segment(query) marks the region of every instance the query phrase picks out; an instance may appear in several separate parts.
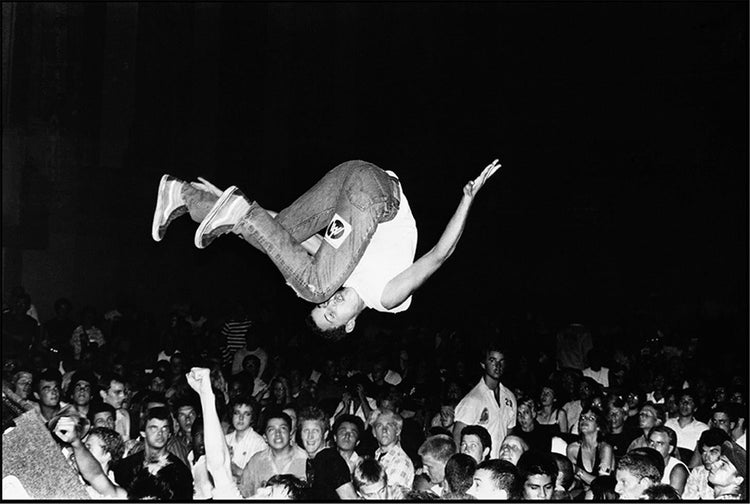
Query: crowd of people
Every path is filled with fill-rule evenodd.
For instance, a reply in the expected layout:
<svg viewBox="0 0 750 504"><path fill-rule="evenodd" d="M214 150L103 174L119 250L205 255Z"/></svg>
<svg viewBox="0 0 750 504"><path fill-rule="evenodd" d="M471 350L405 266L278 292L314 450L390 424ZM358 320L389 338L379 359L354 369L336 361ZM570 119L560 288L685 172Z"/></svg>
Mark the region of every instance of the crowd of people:
<svg viewBox="0 0 750 504"><path fill-rule="evenodd" d="M27 292L17 287L3 305L3 437L21 425L18 417L35 414L92 498L180 500L247 499L337 500L342 499L417 500L483 499L496 500L746 499L747 355L728 348L716 349L707 335L685 334L661 324L641 328L566 324L550 330L537 320L509 328L483 321L457 328L410 325L400 328L361 324L356 333L338 342L328 342L302 329L289 331L271 306L252 314L242 302L228 301L226 313L210 317L193 305L176 303L162 324L135 308L123 304L99 316L97 308L85 307L75 312L69 299L54 302L55 317L42 321ZM3 498L36 498L22 469L12 472L3 465Z"/></svg>

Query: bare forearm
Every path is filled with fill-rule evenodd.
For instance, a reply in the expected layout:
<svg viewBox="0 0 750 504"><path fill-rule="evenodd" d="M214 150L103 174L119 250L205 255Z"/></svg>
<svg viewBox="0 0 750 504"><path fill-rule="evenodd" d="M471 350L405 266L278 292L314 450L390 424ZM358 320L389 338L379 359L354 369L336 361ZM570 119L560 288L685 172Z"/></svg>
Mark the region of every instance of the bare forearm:
<svg viewBox="0 0 750 504"><path fill-rule="evenodd" d="M444 261L453 253L460 238L463 232L465 225L473 199L465 195L461 199L459 204L455 212L451 218L437 243L433 248L432 252L437 260Z"/></svg>
<svg viewBox="0 0 750 504"><path fill-rule="evenodd" d="M116 486L107 476L99 463L81 441L77 440L71 444L74 451L77 466L82 477L98 492L104 496L109 497L123 497L124 490Z"/></svg>

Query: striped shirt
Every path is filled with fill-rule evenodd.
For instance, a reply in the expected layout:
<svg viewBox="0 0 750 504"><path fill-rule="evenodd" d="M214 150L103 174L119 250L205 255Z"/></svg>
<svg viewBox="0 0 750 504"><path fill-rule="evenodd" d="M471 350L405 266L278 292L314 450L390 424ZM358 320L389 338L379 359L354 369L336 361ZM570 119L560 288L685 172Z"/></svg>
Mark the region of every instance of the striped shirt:
<svg viewBox="0 0 750 504"><path fill-rule="evenodd" d="M246 341L246 334L253 324L252 320L232 320L225 322L220 331L221 337L221 352L222 362L225 367L231 366L235 351L245 347Z"/></svg>

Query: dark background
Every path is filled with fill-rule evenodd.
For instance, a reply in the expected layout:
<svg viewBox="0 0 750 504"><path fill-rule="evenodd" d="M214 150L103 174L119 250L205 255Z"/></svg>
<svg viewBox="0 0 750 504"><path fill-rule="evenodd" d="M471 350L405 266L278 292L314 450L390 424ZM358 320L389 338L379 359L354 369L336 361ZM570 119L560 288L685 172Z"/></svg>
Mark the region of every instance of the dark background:
<svg viewBox="0 0 750 504"><path fill-rule="evenodd" d="M163 314L174 301L191 300L218 314L233 296L294 311L305 309L266 258L234 237L223 238L203 251L192 246L195 224L185 217L174 223L161 243L152 242L149 232L159 177L166 172L189 180L201 174L222 188L234 184L269 209L281 209L338 162L363 158L400 175L419 227L418 256L433 246L458 202L463 185L495 157L504 165L480 193L456 253L417 296L403 320L428 320L435 324L544 315L551 323L625 320L646 312L670 319L731 321L731 334L747 338L748 280L748 2L507 2L503 3L168 3L3 3L3 293L23 283L44 320L52 316L52 301L61 296L105 310L125 301Z"/></svg>

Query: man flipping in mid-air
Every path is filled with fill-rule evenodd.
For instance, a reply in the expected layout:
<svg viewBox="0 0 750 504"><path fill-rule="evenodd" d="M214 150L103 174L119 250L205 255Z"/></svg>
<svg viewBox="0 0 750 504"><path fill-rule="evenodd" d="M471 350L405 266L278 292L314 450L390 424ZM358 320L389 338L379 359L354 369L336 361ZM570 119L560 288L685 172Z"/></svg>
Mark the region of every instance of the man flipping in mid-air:
<svg viewBox="0 0 750 504"><path fill-rule="evenodd" d="M309 317L311 326L327 338L337 340L354 330L356 317L367 307L396 314L409 308L412 295L443 263L453 252L463 231L470 208L478 191L500 166L496 159L464 187L460 203L435 246L415 262L417 235L416 224L401 185L395 174L363 161L348 161L337 166L289 206L278 213L267 210L250 200L234 185L222 191L203 178L191 184L165 174L160 182L152 228L152 239L160 241L172 220L187 212L199 225L195 235L195 246L204 248L219 235L232 232L268 255L290 285L301 298L316 304Z"/></svg>

